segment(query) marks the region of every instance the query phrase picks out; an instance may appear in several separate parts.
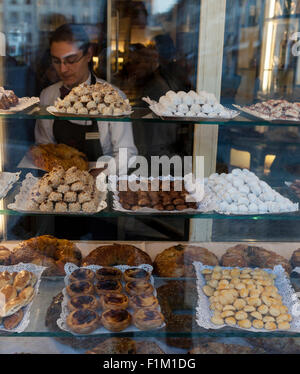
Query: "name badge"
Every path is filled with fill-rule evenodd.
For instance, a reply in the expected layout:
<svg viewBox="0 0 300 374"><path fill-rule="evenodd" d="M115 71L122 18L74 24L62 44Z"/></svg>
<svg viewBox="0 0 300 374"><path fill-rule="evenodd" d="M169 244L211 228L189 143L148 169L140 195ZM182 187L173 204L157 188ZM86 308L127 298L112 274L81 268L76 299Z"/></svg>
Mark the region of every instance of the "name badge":
<svg viewBox="0 0 300 374"><path fill-rule="evenodd" d="M85 135L85 139L88 140L94 140L98 139L99 141L100 136L99 132L87 132Z"/></svg>

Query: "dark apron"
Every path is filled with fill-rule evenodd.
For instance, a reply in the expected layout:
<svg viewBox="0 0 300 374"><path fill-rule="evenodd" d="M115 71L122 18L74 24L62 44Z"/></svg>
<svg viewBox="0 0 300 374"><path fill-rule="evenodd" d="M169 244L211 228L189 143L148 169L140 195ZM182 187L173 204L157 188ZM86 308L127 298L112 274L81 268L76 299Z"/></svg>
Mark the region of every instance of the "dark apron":
<svg viewBox="0 0 300 374"><path fill-rule="evenodd" d="M61 120L55 119L53 125L53 134L55 139L58 144L61 143L75 148L84 153L87 157L89 161L95 161L104 154L102 149L97 121L93 120L91 125L81 125L75 124L67 120ZM96 84L96 79L92 73L91 78L91 84ZM99 136L94 136L96 132Z"/></svg>

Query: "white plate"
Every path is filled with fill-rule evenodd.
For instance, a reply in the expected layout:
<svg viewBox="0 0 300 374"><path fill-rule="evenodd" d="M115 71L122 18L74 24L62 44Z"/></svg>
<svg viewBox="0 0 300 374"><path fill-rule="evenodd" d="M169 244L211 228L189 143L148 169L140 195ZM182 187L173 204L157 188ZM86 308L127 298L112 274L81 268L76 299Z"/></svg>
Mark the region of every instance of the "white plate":
<svg viewBox="0 0 300 374"><path fill-rule="evenodd" d="M0 114L14 114L18 112L22 111L40 102L40 101L39 97L22 97L24 98L19 98L19 103L16 105L8 109L4 110L5 109L0 109Z"/></svg>

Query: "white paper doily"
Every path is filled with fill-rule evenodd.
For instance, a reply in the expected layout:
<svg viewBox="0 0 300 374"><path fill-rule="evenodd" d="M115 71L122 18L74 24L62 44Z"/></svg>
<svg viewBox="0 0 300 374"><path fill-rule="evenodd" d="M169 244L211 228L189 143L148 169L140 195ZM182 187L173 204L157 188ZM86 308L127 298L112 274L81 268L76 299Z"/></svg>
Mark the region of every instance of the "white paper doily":
<svg viewBox="0 0 300 374"><path fill-rule="evenodd" d="M30 198L31 192L34 186L39 180L39 178L35 177L30 173L28 173L22 183L19 193L15 197L14 203L8 204L8 208L12 210L19 211L24 211L30 213L50 214L52 213L66 215L90 215L94 213L80 211L76 212L45 212L38 210L33 209L30 202ZM107 207L106 199L108 191L104 190L100 192L99 204L95 213L99 212Z"/></svg>
<svg viewBox="0 0 300 374"><path fill-rule="evenodd" d="M289 330L281 330L277 329L272 331L264 329L257 329L252 327L248 329L237 326L233 328L254 332L274 332L279 331L296 332L300 332L300 302L290 282L285 273L284 269L281 265L277 265L272 269L263 269L265 272L276 274L275 284L282 299L283 304L288 307L289 314L291 314L293 318L290 323L291 327ZM197 281L198 302L196 309L196 321L200 327L208 329L218 329L229 326L225 324L221 325L216 325L211 322L211 318L213 315L213 311L209 308L210 304L209 298L204 293L202 289L206 282L205 277L200 273L204 269L213 269L214 266L203 265L201 262L193 262L196 271ZM223 269L231 269L234 267L220 267Z"/></svg>
<svg viewBox="0 0 300 374"><path fill-rule="evenodd" d="M186 213L209 212L215 210L215 203L214 196L204 186L204 195L203 197L196 193L192 193L189 195L197 201L197 209L190 209L190 208L179 211L178 210L168 211L162 211L148 207L142 207L134 213L151 213L155 212L162 213ZM157 178L153 177L145 178L147 177L139 177L133 174L128 176L119 176L121 177L113 176L109 176L109 183L116 185L118 181L127 180L129 182L138 180L142 182L150 181L158 179L162 181L182 181L185 187L188 192L192 192L194 188L188 181L183 178L170 176L161 176ZM114 210L126 212L132 212L132 210L125 209L120 202L119 197L118 191L113 191L113 206Z"/></svg>
<svg viewBox="0 0 300 374"><path fill-rule="evenodd" d="M7 271L10 273L17 272L24 270L34 273L37 279L37 281L34 287L35 291L35 296L37 295L41 280L41 276L46 267L37 265L30 263L20 263L16 265L4 266L0 266L0 272ZM22 321L18 325L18 326L13 329L8 330L4 328L3 324L0 323L0 330L15 333L15 332L20 333L24 331L27 327L30 321L30 312L31 306L35 298L24 308L24 315Z"/></svg>
<svg viewBox="0 0 300 374"><path fill-rule="evenodd" d="M60 317L57 322L58 327L63 330L71 333L74 335L81 335L74 332L69 328L66 322L66 319L70 312L67 305L70 298L69 297L66 291L66 287L62 291L63 295L63 300L61 304L62 308L61 312ZM114 267L120 269L123 273L126 269L133 268L140 268L152 274L153 268L150 264L142 264L138 266L119 265ZM65 285L67 286L69 282L69 277L72 272L79 268L77 265L70 263L66 263L64 268L66 275L64 279ZM104 327L100 327L97 329L88 335L112 333ZM79 267L81 268L85 268L93 270L94 272L99 269L103 267L99 265L89 265L84 267ZM132 324L125 329L121 332L141 331ZM149 282L154 286L154 279L151 274ZM153 294L156 298L157 294L155 287ZM159 329L165 326L164 322L158 329ZM130 314L132 309L128 308ZM160 311L160 305L157 309Z"/></svg>

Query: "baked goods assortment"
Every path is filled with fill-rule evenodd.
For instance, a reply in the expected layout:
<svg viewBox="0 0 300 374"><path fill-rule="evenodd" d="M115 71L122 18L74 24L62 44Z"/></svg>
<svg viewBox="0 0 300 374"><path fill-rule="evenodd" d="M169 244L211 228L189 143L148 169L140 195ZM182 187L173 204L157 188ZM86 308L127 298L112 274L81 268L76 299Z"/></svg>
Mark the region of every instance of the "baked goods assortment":
<svg viewBox="0 0 300 374"><path fill-rule="evenodd" d="M149 104L149 108L156 114L163 117L179 117L194 118L196 117L201 118L218 118L231 119L238 115L238 112L233 110L228 109L219 103L214 94L205 91L201 91L198 93L192 90L188 92L180 91L176 92L169 90L166 94L160 97L158 103L148 97L142 99Z"/></svg>
<svg viewBox="0 0 300 374"><path fill-rule="evenodd" d="M16 95L13 90L5 90L4 87L0 87L0 109L2 109L6 110L17 105L19 103L19 99Z"/></svg>
<svg viewBox="0 0 300 374"><path fill-rule="evenodd" d="M59 239L49 235L44 235L42 236L38 236L24 241L20 243L11 251L11 257L10 262L11 264L26 263L32 263L38 265L45 266L46 268L43 275L48 276L57 276L65 274L64 269L65 263L70 262L79 265L82 258L81 252L74 243L65 239Z"/></svg>
<svg viewBox="0 0 300 374"><path fill-rule="evenodd" d="M144 190L133 191L130 186L126 181L119 182L119 188L121 183L123 183L116 196L119 203L124 210L137 211L143 208L149 208L160 211L182 211L188 209L197 209L198 205L196 201L192 201L189 193L186 189L184 185L180 186L180 191L179 189L174 181L167 181L159 180L155 191L152 190L151 181L143 182L146 183Z"/></svg>
<svg viewBox="0 0 300 374"><path fill-rule="evenodd" d="M1 328L1 323L6 330L12 330L16 328L24 318L25 310L27 306L33 299L36 293L35 287L38 277L32 272L27 270L13 271L3 270L5 271L0 272L0 330Z"/></svg>
<svg viewBox="0 0 300 374"><path fill-rule="evenodd" d="M205 186L214 199L215 210L220 213L227 214L256 214L277 213L298 211L299 207L299 203L294 203L270 187L266 182L261 180L252 172L247 169L241 169L235 168L232 172L227 174L223 173L221 174L215 173L209 176L205 181Z"/></svg>
<svg viewBox="0 0 300 374"><path fill-rule="evenodd" d="M58 213L73 212L96 213L101 199L101 193L97 188L95 178L86 171L83 171L74 166L65 171L61 165L52 169L50 172L45 174L32 188L30 196L30 203L29 203L31 210L38 210L44 212L55 212Z"/></svg>
<svg viewBox="0 0 300 374"><path fill-rule="evenodd" d="M103 245L96 248L90 252L87 256L83 258L82 262L82 266L95 265L100 265L104 267L111 266L121 265L125 264L129 266L137 266L143 264L147 264L152 265L152 261L150 256L145 252L134 245L115 243L111 245Z"/></svg>
<svg viewBox="0 0 300 374"><path fill-rule="evenodd" d="M261 247L244 244L238 244L238 245L228 248L222 256L220 261L220 265L227 267L253 267L268 268L273 269L277 265L281 265L289 275L292 269L289 260L278 254L273 251L267 250Z"/></svg>
<svg viewBox="0 0 300 374"><path fill-rule="evenodd" d="M290 323L293 319L289 311L287 306L283 304L282 298L275 283L276 274L259 268L223 268L217 265L216 267L203 269L201 273L205 279L205 285L202 286L202 291L209 299L209 307L212 312L211 321L216 326L224 325L232 327L238 327L248 329L252 328L261 330L262 329L271 331L278 330L289 330L291 327Z"/></svg>
<svg viewBox="0 0 300 374"><path fill-rule="evenodd" d="M190 245L182 245L180 244L167 248L157 255L155 259L153 264L154 270L154 274L160 277L195 277L195 272L193 264L194 261L199 261L206 265L210 265L213 266L219 263L217 256L206 248Z"/></svg>
<svg viewBox="0 0 300 374"><path fill-rule="evenodd" d="M164 317L160 310L154 287L151 278L151 270L147 267L119 268L106 266L102 268L77 268L65 277L65 281L64 298L61 317L58 321L58 325L68 329L72 332L80 334L89 334L101 327L105 331L120 332L129 327L130 329L137 328L141 330L147 330L159 328L164 324ZM125 271L131 269L131 272L127 271L127 274L139 274L139 270L143 270L143 277L128 281L125 278ZM83 275L83 279L78 280L78 274ZM94 276L91 276L90 272L94 272Z"/></svg>
<svg viewBox="0 0 300 374"><path fill-rule="evenodd" d="M55 102L54 105L55 110L60 113L74 114L95 116L99 115L108 116L119 116L132 113L128 98L127 100L120 91L106 82L102 83L97 81L95 84L91 85L84 83L74 87L68 95L63 99L58 98Z"/></svg>
<svg viewBox="0 0 300 374"><path fill-rule="evenodd" d="M58 167L62 167L66 170L74 166L81 170L88 170L88 161L87 156L83 153L72 147L64 144L42 144L31 146L28 153L34 164L39 168L48 172L50 172L53 168Z"/></svg>
<svg viewBox="0 0 300 374"><path fill-rule="evenodd" d="M272 99L264 101L248 106L242 107L242 108L236 105L234 106L246 112L270 121L275 120L298 121L300 120L300 102L290 102L286 100L282 99Z"/></svg>

